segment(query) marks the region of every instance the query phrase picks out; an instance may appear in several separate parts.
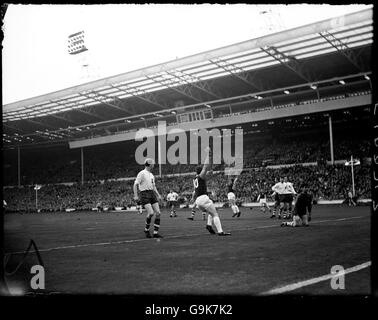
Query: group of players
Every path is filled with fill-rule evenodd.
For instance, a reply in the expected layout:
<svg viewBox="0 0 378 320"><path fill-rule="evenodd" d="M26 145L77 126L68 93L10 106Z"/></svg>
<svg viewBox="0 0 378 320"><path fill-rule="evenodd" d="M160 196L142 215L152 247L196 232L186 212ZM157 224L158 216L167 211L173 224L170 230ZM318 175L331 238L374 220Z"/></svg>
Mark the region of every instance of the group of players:
<svg viewBox="0 0 378 320"><path fill-rule="evenodd" d="M308 226L308 223L311 219L311 197L307 192L307 186L303 184L299 195L297 195L291 183L287 181L287 176L279 180L272 188L275 203L272 211L267 202L267 195L265 191L260 192L258 199L264 212L267 208L272 213L271 218L275 217L278 212L278 219L282 217L288 219L293 218L291 222L283 222L280 226L297 226L301 225ZM139 213L142 213L143 206L147 212L144 233L147 238L163 238L159 233L161 216L159 202L162 199L156 187L154 175L151 172L154 166L154 161L148 158L145 162L145 169L139 172L135 181L133 189L134 193L134 200L137 201ZM188 220L194 220L196 209L202 211L203 220L206 220L206 213L208 214L207 219L206 228L208 232L222 236L229 236L230 232L224 232L222 226L219 215L213 202L208 195L206 176L210 167L210 158L211 152L210 148L206 148L206 158L203 166L196 167L196 175L192 182L194 188L191 201L194 202L192 212ZM232 217L240 217L241 213L236 203L236 198L235 194L237 179L229 176L227 185L228 191L227 195L229 204L233 213ZM170 217L177 217L176 210L178 199L178 194L171 189L167 199L170 212ZM155 214L152 236L150 230L152 219ZM294 212L292 206L295 194L297 196Z"/></svg>

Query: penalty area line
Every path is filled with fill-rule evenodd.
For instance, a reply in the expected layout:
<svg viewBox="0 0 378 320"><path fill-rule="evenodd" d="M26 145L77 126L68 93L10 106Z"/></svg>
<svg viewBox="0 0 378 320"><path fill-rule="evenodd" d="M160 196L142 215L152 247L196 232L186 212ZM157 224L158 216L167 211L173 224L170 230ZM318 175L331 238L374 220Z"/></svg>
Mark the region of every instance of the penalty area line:
<svg viewBox="0 0 378 320"><path fill-rule="evenodd" d="M80 248L87 247L97 246L114 245L120 244L133 243L154 240L149 238L143 238L141 239L134 239L115 241L95 243L83 244L69 245L43 249L37 250L40 252L46 252L59 250ZM362 218L366 216L355 216L353 217L344 218L338 219L332 219L316 221L312 222L312 224L331 222L345 221L355 219ZM277 227L281 226L278 224L274 224L272 225L268 225L249 228L234 229L230 231L247 231ZM198 233L194 234L186 234L166 236L162 239L171 239L188 237L209 235L206 233ZM6 254L21 254L26 253L23 251L19 251L15 252L4 253ZM34 250L28 252L32 253L35 252Z"/></svg>
<svg viewBox="0 0 378 320"><path fill-rule="evenodd" d="M371 260L366 262L346 269L342 272L335 274L329 274L314 278L303 281L298 282L283 286L284 287L278 287L262 293L259 295L271 295L280 294L292 291L301 288L332 279L333 277L337 277L351 273L367 268L371 266Z"/></svg>

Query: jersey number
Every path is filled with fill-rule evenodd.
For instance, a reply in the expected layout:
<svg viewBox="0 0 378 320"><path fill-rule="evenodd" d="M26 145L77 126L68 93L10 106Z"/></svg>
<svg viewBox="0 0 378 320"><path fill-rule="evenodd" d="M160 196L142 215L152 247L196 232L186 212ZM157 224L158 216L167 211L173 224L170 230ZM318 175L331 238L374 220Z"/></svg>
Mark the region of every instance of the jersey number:
<svg viewBox="0 0 378 320"><path fill-rule="evenodd" d="M194 179L193 182L195 188L198 188L198 179Z"/></svg>

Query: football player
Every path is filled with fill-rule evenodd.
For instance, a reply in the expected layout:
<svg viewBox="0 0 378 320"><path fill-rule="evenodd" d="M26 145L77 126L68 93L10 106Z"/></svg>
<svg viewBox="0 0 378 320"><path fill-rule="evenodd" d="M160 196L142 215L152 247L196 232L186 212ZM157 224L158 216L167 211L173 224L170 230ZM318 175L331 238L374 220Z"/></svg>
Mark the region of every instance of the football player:
<svg viewBox="0 0 378 320"><path fill-rule="evenodd" d="M172 190L169 191L171 192L167 195L168 207L171 211L170 213L170 217L177 217L176 211L175 209L177 206L178 194Z"/></svg>
<svg viewBox="0 0 378 320"><path fill-rule="evenodd" d="M285 189L285 185L282 177L281 177L279 182L276 183L272 188L273 191L276 198L275 209L273 212L272 218L275 217L275 213L277 209L279 210L278 213L278 219L281 219L281 214L283 209L284 203L283 204L284 197L283 193ZM276 210L276 208L277 204L278 206Z"/></svg>
<svg viewBox="0 0 378 320"><path fill-rule="evenodd" d="M160 223L160 214L159 201L161 197L155 185L155 180L154 176L151 171L154 167L154 161L148 157L145 162L145 169L139 172L134 183L133 189L134 193L134 200L136 201L140 200L141 205L143 205L147 212L146 222L144 231L147 238L163 238L159 233ZM153 236L152 237L149 230L152 218L155 215ZM138 188L140 192L140 197L139 199L138 192Z"/></svg>
<svg viewBox="0 0 378 320"><path fill-rule="evenodd" d="M307 191L307 186L308 185L304 184L300 187L301 191L297 198L294 209L293 214L293 220L290 222L285 222L281 223L281 226L287 226L296 227L302 225L308 227L309 225L309 221L311 221L312 203L312 197Z"/></svg>
<svg viewBox="0 0 378 320"><path fill-rule="evenodd" d="M271 212L272 211L270 207L267 202L267 197L266 192L262 190L259 194L257 200L257 202L259 202L261 206L260 209L265 213L268 208L269 212Z"/></svg>
<svg viewBox="0 0 378 320"><path fill-rule="evenodd" d="M233 180L232 176L229 176L228 181L227 187L228 189L228 194L227 194L229 205L231 208L234 214L233 213L232 217L236 217L236 215L239 219L241 213L240 212L239 208L236 203L235 189L237 180L238 180L238 177L235 177Z"/></svg>
<svg viewBox="0 0 378 320"><path fill-rule="evenodd" d="M286 219L290 219L292 216L292 204L294 199L294 195L296 195L296 191L295 191L292 183L288 181L288 177L284 177L284 180L285 188L283 192L284 196L283 197L284 206L283 210L284 210L283 218Z"/></svg>
<svg viewBox="0 0 378 320"><path fill-rule="evenodd" d="M196 176L193 181L195 189L195 203L199 209L208 212L208 217L206 229L212 234L216 234L216 233L220 236L227 236L231 234L223 231L220 219L216 209L212 200L208 196L207 183L206 179L206 175L210 165L209 163L210 155L210 149L208 146L205 150L207 154L203 167L199 166L196 169ZM214 222L217 232L213 231L212 225Z"/></svg>

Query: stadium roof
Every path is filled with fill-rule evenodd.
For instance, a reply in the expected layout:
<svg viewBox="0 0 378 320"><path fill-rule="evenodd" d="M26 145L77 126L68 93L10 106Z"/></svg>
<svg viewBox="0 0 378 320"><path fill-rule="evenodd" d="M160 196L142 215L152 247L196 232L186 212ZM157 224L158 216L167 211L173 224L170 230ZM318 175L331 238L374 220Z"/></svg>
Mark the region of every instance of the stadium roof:
<svg viewBox="0 0 378 320"><path fill-rule="evenodd" d="M163 118L175 117L176 113L189 108L202 108L225 104L231 104L240 99L268 98L281 95L284 90L288 89L300 92L311 86L316 89L321 86L331 88L343 79L352 85L369 79L371 55L370 51L373 40L372 9L367 9L355 13L272 34L213 50L122 74L3 106L3 141L5 147L19 145L68 141L93 135L94 131L109 134L112 127L118 129L144 127Z"/></svg>

